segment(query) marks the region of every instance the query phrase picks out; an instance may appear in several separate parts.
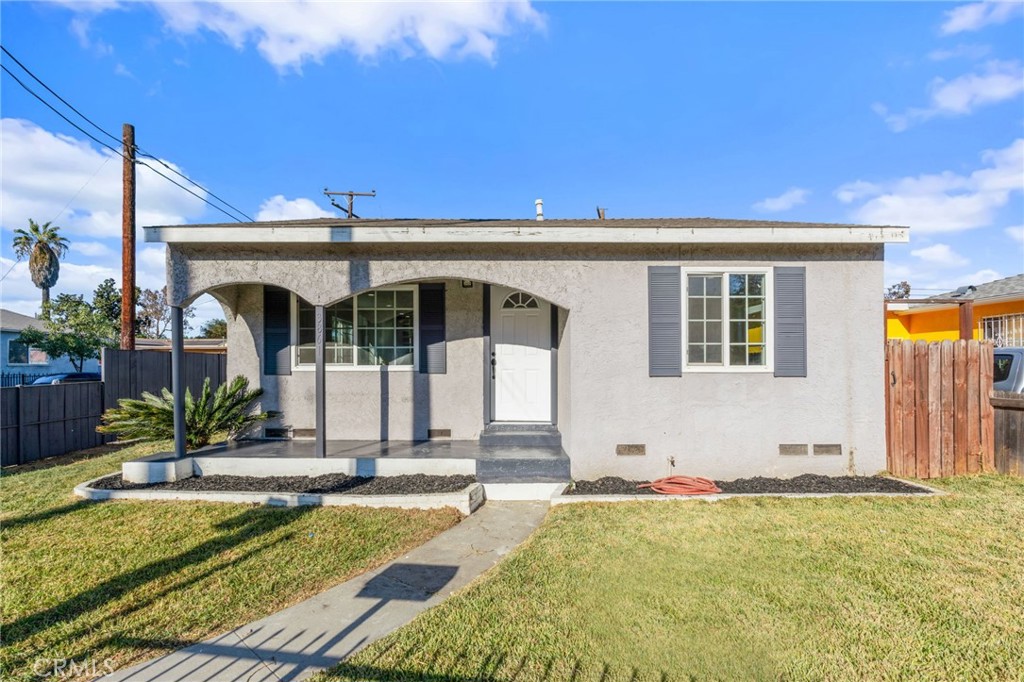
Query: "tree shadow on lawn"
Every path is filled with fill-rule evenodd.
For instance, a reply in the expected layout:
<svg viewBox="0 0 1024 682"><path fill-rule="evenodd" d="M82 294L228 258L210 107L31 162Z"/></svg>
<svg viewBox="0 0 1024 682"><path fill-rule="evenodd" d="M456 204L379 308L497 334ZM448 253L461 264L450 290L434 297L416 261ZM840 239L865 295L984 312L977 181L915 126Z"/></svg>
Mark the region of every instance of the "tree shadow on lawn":
<svg viewBox="0 0 1024 682"><path fill-rule="evenodd" d="M22 474L76 463L101 457L121 451L139 443L135 442L122 443L118 442L72 452L67 454L43 459L18 465L10 465L0 469L2 476L14 476Z"/></svg>
<svg viewBox="0 0 1024 682"><path fill-rule="evenodd" d="M94 500L89 500L81 499L77 501L66 505L57 507L53 507L37 513L20 516L15 516L2 522L2 529L7 530L16 529L31 524L48 520L76 512L88 506L101 503Z"/></svg>
<svg viewBox="0 0 1024 682"><path fill-rule="evenodd" d="M443 651L438 647L426 662L409 669L399 666L387 667L379 662L395 648L393 642L377 654L368 664L343 662L327 671L323 677L316 678L317 682L349 679L370 682L403 682L407 680L417 680L421 682L563 682L609 682L617 680L664 682L681 677L672 677L665 671L642 671L635 666L615 670L608 662L585 662L579 657L563 659L551 656L538 660L524 654L512 663L505 653L488 653L473 673L458 673L451 670L458 663L474 656L466 647L445 666L439 666L437 659ZM420 647L415 643L399 656L397 660L408 660ZM537 671L537 663L541 663L541 670ZM693 679L690 675L684 679Z"/></svg>
<svg viewBox="0 0 1024 682"><path fill-rule="evenodd" d="M272 510L260 507L249 510L215 525L218 529L231 531L230 534L212 538L193 548L176 556L158 560L111 578L75 596L49 608L23 617L8 624L4 629L5 644L9 645L26 640L46 629L70 622L88 612L102 607L155 580L162 578L190 565L200 564L257 537L293 523L314 507L301 507L285 510Z"/></svg>

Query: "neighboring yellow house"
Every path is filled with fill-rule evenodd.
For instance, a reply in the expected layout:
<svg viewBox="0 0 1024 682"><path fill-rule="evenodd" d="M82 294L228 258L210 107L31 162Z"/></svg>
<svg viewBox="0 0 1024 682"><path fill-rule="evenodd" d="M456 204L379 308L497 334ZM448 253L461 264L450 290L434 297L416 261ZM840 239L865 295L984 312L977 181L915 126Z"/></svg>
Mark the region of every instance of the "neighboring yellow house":
<svg viewBox="0 0 1024 682"><path fill-rule="evenodd" d="M976 286L962 287L956 291L934 297L938 299L956 299L973 301L973 339L993 339L998 346L1024 346L1024 273ZM886 313L887 339L908 339L928 341L955 340L959 338L959 305L955 303L927 304L902 304L897 301L890 301Z"/></svg>

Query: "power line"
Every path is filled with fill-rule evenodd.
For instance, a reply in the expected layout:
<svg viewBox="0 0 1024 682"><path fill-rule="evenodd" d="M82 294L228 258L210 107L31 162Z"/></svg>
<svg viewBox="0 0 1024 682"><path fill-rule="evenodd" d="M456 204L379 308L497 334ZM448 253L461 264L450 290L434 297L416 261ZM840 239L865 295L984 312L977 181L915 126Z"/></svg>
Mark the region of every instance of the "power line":
<svg viewBox="0 0 1024 682"><path fill-rule="evenodd" d="M119 144L120 139L107 131L84 114L62 97L37 76L19 60L4 46L0 44L0 49L37 82L51 94L94 128ZM203 191L251 222L255 222L250 216L210 190L177 170L140 146L136 145L136 149L144 156L157 162L172 172ZM46 104L57 113L60 113L32 91L6 68L4 70L16 80L20 85ZM76 125L76 128L100 144L105 144L93 137ZM71 121L62 115L63 119L71 123ZM236 216L229 216L241 222ZM180 187L179 183L173 183Z"/></svg>
<svg viewBox="0 0 1024 682"><path fill-rule="evenodd" d="M0 49L26 72L30 76L64 104L95 128L115 141L119 143L120 139L105 130L82 113L53 90L21 62L5 47L0 44Z"/></svg>
<svg viewBox="0 0 1024 682"><path fill-rule="evenodd" d="M4 65L0 62L0 68L18 83L24 89L73 127L97 143L121 157L125 158L122 152L96 137L71 120L23 82ZM196 193L144 162L136 160L138 164L142 165L217 210L238 222L245 222L202 196Z"/></svg>

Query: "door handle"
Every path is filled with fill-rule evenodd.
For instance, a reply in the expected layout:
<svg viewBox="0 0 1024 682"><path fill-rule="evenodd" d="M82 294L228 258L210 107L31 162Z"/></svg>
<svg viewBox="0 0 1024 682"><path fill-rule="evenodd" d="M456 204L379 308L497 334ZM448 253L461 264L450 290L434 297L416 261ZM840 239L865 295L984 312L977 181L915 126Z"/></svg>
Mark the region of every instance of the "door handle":
<svg viewBox="0 0 1024 682"><path fill-rule="evenodd" d="M492 350L491 355L491 377L493 381L496 377L496 354Z"/></svg>

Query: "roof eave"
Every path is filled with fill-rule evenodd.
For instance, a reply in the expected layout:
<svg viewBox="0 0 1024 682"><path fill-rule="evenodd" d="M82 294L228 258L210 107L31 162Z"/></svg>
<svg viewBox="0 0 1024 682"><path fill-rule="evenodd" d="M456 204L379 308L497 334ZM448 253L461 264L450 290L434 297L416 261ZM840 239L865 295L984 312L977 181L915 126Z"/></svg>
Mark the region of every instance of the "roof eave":
<svg viewBox="0 0 1024 682"><path fill-rule="evenodd" d="M857 226L685 227L559 227L530 222L513 226L466 227L452 226L440 227L360 226L330 225L288 226L262 223L212 227L198 226L157 226L144 228L145 242L179 244L333 243L340 244L407 244L470 243L607 244L611 243L666 244L752 244L773 243L798 244L908 243L910 228L895 226Z"/></svg>

